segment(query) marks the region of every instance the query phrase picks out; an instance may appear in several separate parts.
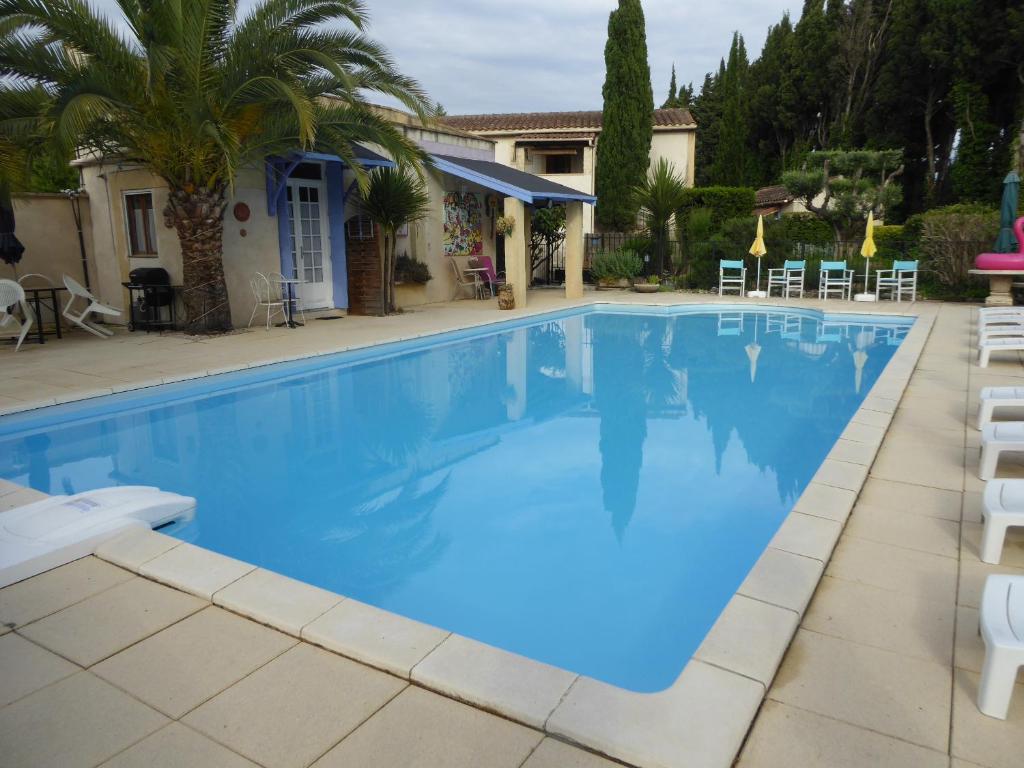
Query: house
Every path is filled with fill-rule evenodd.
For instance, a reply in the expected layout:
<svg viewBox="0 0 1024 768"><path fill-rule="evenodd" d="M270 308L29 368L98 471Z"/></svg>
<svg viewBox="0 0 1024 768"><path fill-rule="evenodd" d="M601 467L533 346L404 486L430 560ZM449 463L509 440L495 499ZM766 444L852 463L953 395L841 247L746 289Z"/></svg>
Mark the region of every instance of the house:
<svg viewBox="0 0 1024 768"><path fill-rule="evenodd" d="M377 228L360 210L354 172L337 155L295 151L240 170L231 191L224 220L223 260L234 325L239 328L249 321L254 299L249 280L257 272L296 276L304 281L298 291L306 308L369 314L378 313L380 298L380 241ZM427 125L398 110L381 110L430 155L433 165L424 175L432 203L430 215L399 233L396 251L426 263L433 278L423 286L401 286L396 298L401 306L453 299L458 289L450 256L488 256L505 268L519 307L526 303L530 211L537 206L564 204L567 210L566 291L569 296L582 295L583 209L596 201L591 194L495 161L495 141L443 125ZM89 218L90 283L94 291L110 303L126 306L130 296L123 286L132 270L141 267L162 267L176 286L182 283L181 254L176 232L164 223L162 213L169 193L164 181L127 157L84 157L74 163L80 170ZM36 227L42 234L25 242L27 252L19 271L44 273L59 284L62 270L81 280L82 272L48 262L53 238L78 236L71 230L51 231ZM357 162L369 169L394 163L372 147L356 147ZM518 224L499 254L495 221L501 215L513 217ZM19 216L31 217L32 200L21 200Z"/></svg>
<svg viewBox="0 0 1024 768"><path fill-rule="evenodd" d="M603 116L600 110L590 111L463 115L442 117L445 126L492 140L495 144L495 159L499 162L591 195L595 195L596 146L601 133ZM661 157L670 161L689 186L693 186L696 140L696 124L688 109L654 109L653 134L650 157L652 167ZM585 232L594 232L593 210L588 208L584 214Z"/></svg>
<svg viewBox="0 0 1024 768"><path fill-rule="evenodd" d="M758 189L755 194L755 207L752 215L762 215L768 217L778 218L785 214L806 212L806 209L785 186L775 185Z"/></svg>

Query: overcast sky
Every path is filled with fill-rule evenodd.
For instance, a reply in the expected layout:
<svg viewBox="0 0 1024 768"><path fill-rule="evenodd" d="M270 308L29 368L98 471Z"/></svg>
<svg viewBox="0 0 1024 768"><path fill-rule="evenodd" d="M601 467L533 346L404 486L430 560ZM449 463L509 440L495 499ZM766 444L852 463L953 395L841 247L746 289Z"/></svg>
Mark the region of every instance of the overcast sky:
<svg viewBox="0 0 1024 768"><path fill-rule="evenodd" d="M618 4L613 0L367 0L371 15L371 35L389 48L405 73L418 79L449 113L541 111L599 109L604 71L603 53L609 12ZM680 84L692 81L698 89L706 72L716 70L720 59L727 55L733 30L743 33L751 60L758 55L769 26L778 21L788 8L795 23L803 4L797 0L644 0L650 61L656 103L660 104L666 96L673 60ZM114 0L92 0L107 13L116 13ZM244 9L252 0L242 0Z"/></svg>
<svg viewBox="0 0 1024 768"><path fill-rule="evenodd" d="M600 109L604 71L603 53L609 12L618 5L615 0L378 0L369 3L372 15L371 34L387 44L405 71L419 79L450 113ZM727 54L733 30L741 31L752 59L762 47L768 27L779 20L787 8L795 21L803 4L795 0L644 0L649 54L655 98L659 106L666 96L673 60L680 83L693 82L698 89L706 72L716 70L720 59Z"/></svg>

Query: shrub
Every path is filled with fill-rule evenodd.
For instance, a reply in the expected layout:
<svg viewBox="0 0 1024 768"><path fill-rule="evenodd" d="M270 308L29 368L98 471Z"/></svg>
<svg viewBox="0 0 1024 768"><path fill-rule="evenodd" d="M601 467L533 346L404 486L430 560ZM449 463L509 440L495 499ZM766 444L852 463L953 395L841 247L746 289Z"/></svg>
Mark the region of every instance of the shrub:
<svg viewBox="0 0 1024 768"><path fill-rule="evenodd" d="M755 205L756 198L754 189L745 187L697 187L684 190L683 205L679 208L686 220L693 210L703 208L708 209L711 213L712 224L716 227L728 219L750 215Z"/></svg>
<svg viewBox="0 0 1024 768"><path fill-rule="evenodd" d="M633 252L623 249L615 251L598 253L592 258L591 273L596 281L600 283L625 279L630 280L639 274L643 268L643 263L639 256Z"/></svg>
<svg viewBox="0 0 1024 768"><path fill-rule="evenodd" d="M427 264L407 255L403 253L402 255L397 257L395 267L396 281L404 283L425 284L433 278Z"/></svg>
<svg viewBox="0 0 1024 768"><path fill-rule="evenodd" d="M997 235L999 222L998 213L992 209L978 211L950 210L950 208L963 209L969 206L952 206L945 209L936 209L922 215L917 249L921 262L920 269L928 271L937 283L947 288L958 290L966 288L970 279L968 272L973 267L975 258Z"/></svg>

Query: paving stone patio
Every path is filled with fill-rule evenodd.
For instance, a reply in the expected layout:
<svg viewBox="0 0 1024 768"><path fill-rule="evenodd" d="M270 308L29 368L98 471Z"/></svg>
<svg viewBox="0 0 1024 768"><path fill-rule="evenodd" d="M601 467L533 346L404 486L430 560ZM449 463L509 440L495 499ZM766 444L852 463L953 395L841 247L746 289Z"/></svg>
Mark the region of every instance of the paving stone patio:
<svg viewBox="0 0 1024 768"><path fill-rule="evenodd" d="M497 766L610 768L616 763L261 625L230 610L230 594L218 607L91 556L0 591L0 766ZM1019 684L1007 722L986 718L974 706L984 647L977 633L979 591L989 573L1024 573L1024 534L1010 532L1000 567L981 563L978 556L982 483L977 478L978 433L972 428L978 390L985 385L1024 384L1021 356L1003 355L981 370L972 362L973 307L919 304L915 309L937 313L935 325L864 484L836 470L832 492L800 511L796 539L813 540L817 527L841 525L827 511L854 507L825 572L736 762L742 768L777 766L929 766L1004 768L1024 766L1024 683ZM206 340L121 334L108 344L75 336L18 354L0 348L0 410L19 410L38 398L49 403L252 363L496 320L489 302L459 302L387 319L361 318ZM251 589L274 594L273 574L248 569L215 575L210 594L230 581L241 596ZM886 427L851 423L841 441L851 460ZM793 554L785 579L816 580L823 563ZM39 494L0 483L0 511L30 501ZM570 306L553 295L538 294L528 311ZM1000 476L1024 476L1024 463L1014 456L1000 465ZM203 557L181 545L175 557ZM660 304L681 299L670 295L654 297ZM752 660L750 680L762 682Z"/></svg>

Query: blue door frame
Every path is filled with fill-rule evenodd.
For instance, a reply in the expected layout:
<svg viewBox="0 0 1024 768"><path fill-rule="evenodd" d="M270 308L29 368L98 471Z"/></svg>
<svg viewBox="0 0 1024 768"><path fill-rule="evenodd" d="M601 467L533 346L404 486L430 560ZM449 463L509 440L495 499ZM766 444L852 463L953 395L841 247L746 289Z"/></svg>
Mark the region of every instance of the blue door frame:
<svg viewBox="0 0 1024 768"><path fill-rule="evenodd" d="M288 178L297 165L302 161L323 162L327 197L329 248L332 270L333 307L346 310L349 304L347 270L347 262L344 223L347 192L343 184L344 162L336 155L308 152L296 152L285 158L271 157L266 159L266 187L268 215L277 217L280 260L282 274L291 275L296 272L291 250L291 232L286 191ZM363 166L393 166L392 162L364 150L359 161Z"/></svg>

